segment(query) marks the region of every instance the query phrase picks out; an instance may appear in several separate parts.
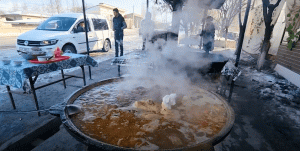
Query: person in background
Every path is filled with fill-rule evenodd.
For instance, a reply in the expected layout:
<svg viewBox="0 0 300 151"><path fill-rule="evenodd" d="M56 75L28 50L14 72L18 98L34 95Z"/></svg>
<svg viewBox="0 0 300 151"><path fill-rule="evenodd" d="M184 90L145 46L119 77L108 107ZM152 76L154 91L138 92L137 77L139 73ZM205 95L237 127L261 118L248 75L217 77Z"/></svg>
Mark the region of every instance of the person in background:
<svg viewBox="0 0 300 151"><path fill-rule="evenodd" d="M79 31L77 32L85 32L85 26L84 22L81 22L78 26L77 30Z"/></svg>
<svg viewBox="0 0 300 151"><path fill-rule="evenodd" d="M115 57L118 57L119 53L119 45L120 47L120 56L123 56L123 39L124 35L123 30L128 27L127 26L125 21L123 17L119 12L117 8L113 9L114 16L113 21L113 27L115 42Z"/></svg>
<svg viewBox="0 0 300 151"><path fill-rule="evenodd" d="M215 27L213 23L213 18L210 16L209 15L206 19L206 24L204 30L202 30L201 34L199 35L203 37L203 49L205 50L206 54L210 54L208 53L214 49L214 41L215 31Z"/></svg>
<svg viewBox="0 0 300 151"><path fill-rule="evenodd" d="M149 12L147 12L145 16L145 20L144 18L141 22L141 26L140 33L142 34L143 42L143 46L142 50L146 50L145 49L146 42L148 42L152 35L151 35L154 31L154 27L155 25L153 21L151 19L151 13Z"/></svg>

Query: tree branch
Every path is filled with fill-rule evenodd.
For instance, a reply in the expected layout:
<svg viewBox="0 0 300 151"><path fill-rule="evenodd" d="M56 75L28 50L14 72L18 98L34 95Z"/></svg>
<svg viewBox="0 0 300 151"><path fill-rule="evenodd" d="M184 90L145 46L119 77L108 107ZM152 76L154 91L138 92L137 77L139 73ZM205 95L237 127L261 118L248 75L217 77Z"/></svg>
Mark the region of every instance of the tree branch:
<svg viewBox="0 0 300 151"><path fill-rule="evenodd" d="M265 5L268 3L263 3L263 15L265 23L266 27L267 26L267 22L268 10L268 5ZM268 1L270 0L266 0ZM264 2L264 1L263 0L263 2Z"/></svg>
<svg viewBox="0 0 300 151"><path fill-rule="evenodd" d="M268 0L262 0L263 4L264 5L269 6L270 5L270 1Z"/></svg>
<svg viewBox="0 0 300 151"><path fill-rule="evenodd" d="M268 8L270 9L274 9L273 10L277 7L278 7L281 1L282 0L279 0L275 3L277 4L269 4Z"/></svg>
<svg viewBox="0 0 300 151"><path fill-rule="evenodd" d="M276 4L274 6L275 8L278 7L281 1L282 0L278 0Z"/></svg>

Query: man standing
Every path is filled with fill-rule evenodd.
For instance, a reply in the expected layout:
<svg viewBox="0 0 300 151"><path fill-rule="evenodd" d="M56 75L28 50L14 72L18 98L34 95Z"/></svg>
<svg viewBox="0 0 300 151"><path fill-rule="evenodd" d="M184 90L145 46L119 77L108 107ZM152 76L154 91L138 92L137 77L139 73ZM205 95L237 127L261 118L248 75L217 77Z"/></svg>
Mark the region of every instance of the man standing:
<svg viewBox="0 0 300 151"><path fill-rule="evenodd" d="M206 19L206 23L205 28L201 33L200 36L203 36L203 49L205 50L206 54L209 54L209 51L212 51L214 48L214 41L215 31L215 27L213 23L213 18L210 16L209 15Z"/></svg>
<svg viewBox="0 0 300 151"><path fill-rule="evenodd" d="M113 12L115 17L113 19L113 27L115 42L115 57L118 57L119 51L118 51L119 49L119 45L120 47L120 56L123 56L123 39L124 35L123 30L128 27L127 26L125 21L123 17L119 12L117 8L113 9Z"/></svg>

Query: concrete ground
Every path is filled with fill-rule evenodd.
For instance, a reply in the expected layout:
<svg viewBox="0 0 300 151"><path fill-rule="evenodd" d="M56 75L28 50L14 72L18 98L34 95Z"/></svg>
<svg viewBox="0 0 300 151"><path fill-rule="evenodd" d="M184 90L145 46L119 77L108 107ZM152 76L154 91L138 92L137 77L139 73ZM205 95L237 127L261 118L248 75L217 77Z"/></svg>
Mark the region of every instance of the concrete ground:
<svg viewBox="0 0 300 151"><path fill-rule="evenodd" d="M285 91L290 92L298 89L287 83L277 83L269 84L257 81L252 75L253 69L244 72L240 78L236 82L238 86L234 88L233 98L230 104L234 108L236 119L232 131L224 141L214 147L216 151L281 151L285 150L290 151L298 151L300 147L300 128L298 122L290 119L288 114L281 112L282 103L286 106L293 106L298 111L300 103L298 93L292 94L295 98L291 100L285 100L281 99L280 102L274 105L273 94L271 94L267 97L261 94L261 90L265 88L272 88L277 84L281 86ZM31 95L27 95L23 96L14 94L15 101L17 109L13 110L7 94L0 92L0 150L4 150L8 148L17 148L16 150L33 150L37 151L42 150L50 151L71 150L85 150L86 146L79 142L69 135L63 127L59 127L60 123L57 122L57 118L49 114L47 111L51 106L61 102L74 92L82 87L83 83L82 79L70 79L66 81L67 89L64 89L62 82L36 91L40 107L43 111L42 116L38 117L35 111L35 105ZM89 84L118 76L116 66L111 66L110 60L99 63L99 67L92 68L93 79L89 81L88 74L88 68L86 68L87 84ZM57 130L48 139L41 136L35 136L39 139L32 139L37 132L52 125L58 126ZM207 76L203 76L200 81L194 80L202 85L203 79L207 85L209 90L217 92L218 80L212 80ZM252 64L243 63L241 67L244 69L251 67ZM74 74L81 75L81 70L77 69L68 74ZM31 146L21 143L32 138ZM61 75L57 75L48 80L60 79ZM294 117L299 118L299 112L295 113ZM43 81L39 81L38 85L43 84ZM120 70L125 73L124 67Z"/></svg>
<svg viewBox="0 0 300 151"><path fill-rule="evenodd" d="M53 120L54 116L50 115L47 111L42 112L42 116L38 117L37 112L32 110L35 110L35 106L32 95L23 95L13 94L15 101L16 106L17 110L13 110L8 96L6 93L1 93L0 104L1 111L0 112L0 121L1 125L0 134L0 150L1 150L13 143L17 140L26 135L32 132L32 130L41 127L49 121ZM64 89L62 82L52 85L48 87L37 90L37 96L39 104L41 110L47 110L52 106L56 104L61 102L75 91L83 86L83 79L73 79L66 80L67 89ZM117 66L111 66L110 61L105 62L101 63L99 68L92 68L92 81L88 77L88 69L86 66L87 85L95 82L114 77L118 77ZM77 70L68 74L81 75L81 70ZM59 75L51 79L54 80L62 77ZM43 82L36 84L36 86L43 84Z"/></svg>

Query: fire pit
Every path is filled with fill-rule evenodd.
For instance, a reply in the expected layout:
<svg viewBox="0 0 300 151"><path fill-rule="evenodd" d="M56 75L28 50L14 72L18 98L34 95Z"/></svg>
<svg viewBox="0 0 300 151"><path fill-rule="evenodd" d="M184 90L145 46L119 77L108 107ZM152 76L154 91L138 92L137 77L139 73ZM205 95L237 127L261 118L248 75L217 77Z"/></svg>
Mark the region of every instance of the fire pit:
<svg viewBox="0 0 300 151"><path fill-rule="evenodd" d="M78 105L82 107L82 112L74 115L69 114L68 108L64 108L60 115L63 124L69 133L78 140L91 148L95 148L107 150L197 150L205 148L209 145L213 146L220 142L229 134L234 122L234 112L227 102L218 95L196 87L190 94L184 95L179 94L176 98L176 104L170 108L165 106L163 102L156 101L164 97L159 93L168 89L158 87L152 88L137 87L131 91L117 91L117 86L124 79L118 78L106 80L92 84L79 90L69 97L67 101L67 105Z"/></svg>

